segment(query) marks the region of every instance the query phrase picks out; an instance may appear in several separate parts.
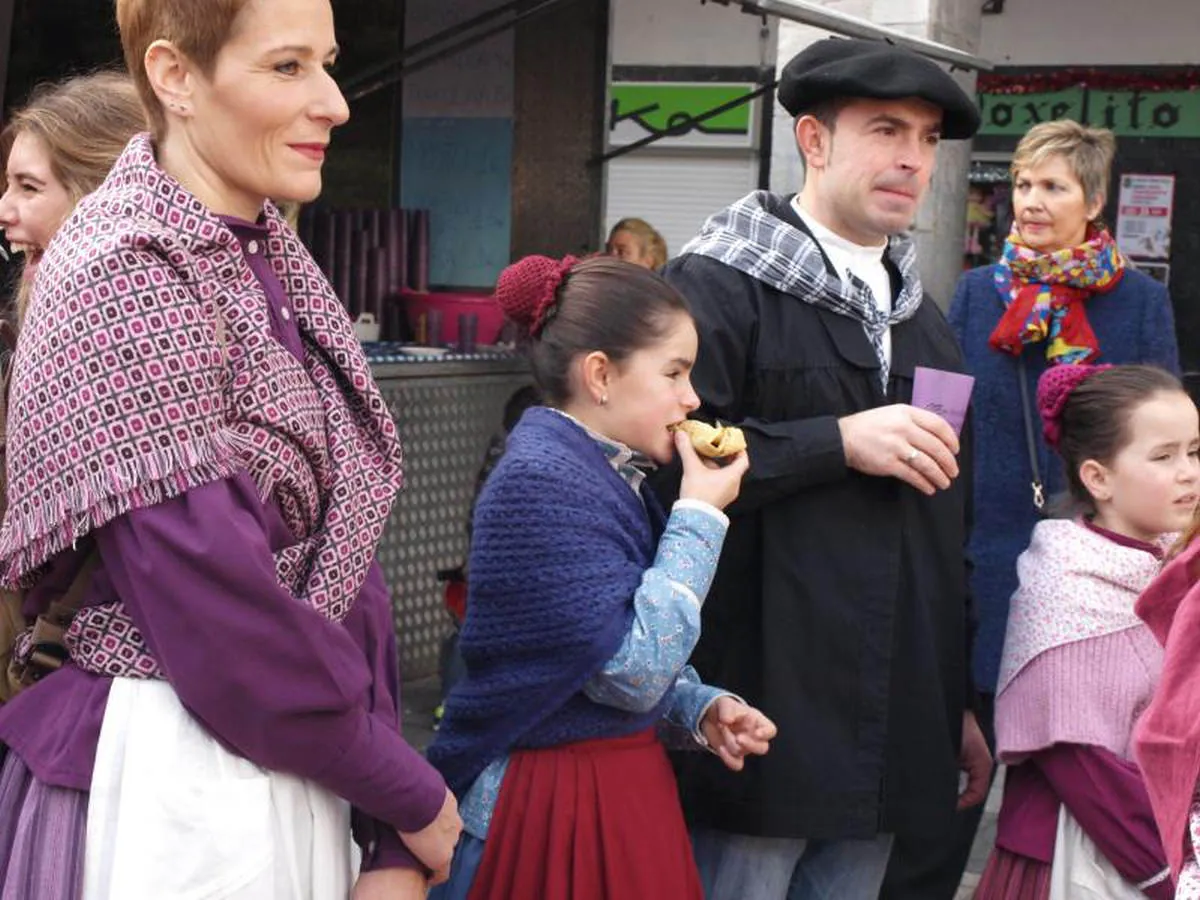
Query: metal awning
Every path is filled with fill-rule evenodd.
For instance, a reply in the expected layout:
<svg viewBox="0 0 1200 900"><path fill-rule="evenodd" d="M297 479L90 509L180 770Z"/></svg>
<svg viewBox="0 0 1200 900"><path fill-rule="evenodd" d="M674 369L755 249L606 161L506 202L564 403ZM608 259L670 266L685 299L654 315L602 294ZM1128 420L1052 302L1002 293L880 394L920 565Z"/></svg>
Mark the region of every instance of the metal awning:
<svg viewBox="0 0 1200 900"><path fill-rule="evenodd" d="M900 31L882 26L865 19L829 9L809 0L700 0L726 6L739 5L744 13L759 15L770 15L820 28L843 36L873 40L884 40L893 44L906 47L931 59L948 64L956 68L988 72L994 67L990 61L945 44L909 35Z"/></svg>

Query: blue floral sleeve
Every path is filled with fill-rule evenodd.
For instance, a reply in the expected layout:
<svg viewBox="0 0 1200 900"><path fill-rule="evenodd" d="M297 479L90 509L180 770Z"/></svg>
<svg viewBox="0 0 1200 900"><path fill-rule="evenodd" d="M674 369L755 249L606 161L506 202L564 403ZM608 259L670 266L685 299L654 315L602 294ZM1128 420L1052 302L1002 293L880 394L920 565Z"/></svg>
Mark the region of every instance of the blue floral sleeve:
<svg viewBox="0 0 1200 900"><path fill-rule="evenodd" d="M674 505L658 547L654 563L645 573L633 599L634 621L618 651L584 687L584 693L596 702L632 711L650 711L676 683L700 635L700 607L711 585L729 520L713 506L683 499Z"/></svg>
<svg viewBox="0 0 1200 900"><path fill-rule="evenodd" d="M595 702L632 711L651 710L671 688L676 689L664 720L668 725L672 744L676 736L689 735L691 744L702 743L698 724L710 704L725 691L702 684L695 670L685 664L700 635L700 608L712 582L729 520L714 506L682 499L675 504L659 544L654 564L647 570L633 599L634 621L618 651L584 687L584 693ZM484 841L507 766L507 756L494 760L476 780L459 805L466 832Z"/></svg>

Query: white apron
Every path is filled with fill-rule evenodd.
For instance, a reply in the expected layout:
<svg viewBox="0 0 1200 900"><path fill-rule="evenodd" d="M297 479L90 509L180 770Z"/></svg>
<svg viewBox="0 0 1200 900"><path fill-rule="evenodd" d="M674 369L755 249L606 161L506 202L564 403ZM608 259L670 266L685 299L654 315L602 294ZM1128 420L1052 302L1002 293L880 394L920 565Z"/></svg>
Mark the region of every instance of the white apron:
<svg viewBox="0 0 1200 900"><path fill-rule="evenodd" d="M1146 900L1143 892L1123 879L1062 804L1060 808L1052 867L1049 900Z"/></svg>
<svg viewBox="0 0 1200 900"><path fill-rule="evenodd" d="M346 900L350 894L356 862L350 840L349 804L324 789L293 776L267 771L223 748L192 718L167 682L116 678L112 685L101 730L88 806L83 900Z"/></svg>

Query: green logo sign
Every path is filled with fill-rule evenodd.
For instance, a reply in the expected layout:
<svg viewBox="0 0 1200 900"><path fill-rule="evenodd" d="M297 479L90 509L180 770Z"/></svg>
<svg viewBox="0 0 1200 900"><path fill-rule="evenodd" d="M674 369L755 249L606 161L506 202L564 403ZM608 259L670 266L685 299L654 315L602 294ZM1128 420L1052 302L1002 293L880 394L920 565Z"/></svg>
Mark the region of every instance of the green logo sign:
<svg viewBox="0 0 1200 900"><path fill-rule="evenodd" d="M979 94L978 99L982 113L983 123L979 133L983 135L1022 135L1031 127L1041 122L1064 118L1110 129L1117 135L1153 138L1200 138L1200 92L1184 91L1147 92L1141 91L1102 91L1080 87L1055 92L1023 94Z"/></svg>
<svg viewBox="0 0 1200 900"><path fill-rule="evenodd" d="M613 131L633 125L647 134L668 134L678 138L693 132L698 136L746 136L750 132L752 103L744 103L698 123L690 122L693 118L752 92L755 86L732 84L693 84L638 82L619 82L611 85L611 127Z"/></svg>

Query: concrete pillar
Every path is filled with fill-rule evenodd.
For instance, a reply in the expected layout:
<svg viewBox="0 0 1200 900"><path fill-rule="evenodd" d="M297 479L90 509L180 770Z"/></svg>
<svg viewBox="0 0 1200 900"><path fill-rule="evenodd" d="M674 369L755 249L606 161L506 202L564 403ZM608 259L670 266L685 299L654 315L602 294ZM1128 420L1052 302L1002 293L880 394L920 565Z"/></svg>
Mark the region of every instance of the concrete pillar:
<svg viewBox="0 0 1200 900"><path fill-rule="evenodd" d="M955 285L963 269L963 262L971 141L954 141L941 144L937 167L928 197L918 218L917 236L922 279L926 290L944 309L949 305ZM983 4L958 0L930 0L930 13L924 37L972 52L979 51ZM975 73L955 71L954 75L968 95L975 96Z"/></svg>
<svg viewBox="0 0 1200 900"><path fill-rule="evenodd" d="M962 264L968 176L970 161L970 141L943 142L930 190L914 224L913 235L918 247L921 276L927 293L944 308L949 304ZM821 0L822 5L904 32L975 52L979 47L982 13L980 3L957 0ZM794 140L792 118L776 102L774 109L770 186L773 191L788 192L798 190L803 185L803 169ZM828 35L826 31L786 21L780 23L777 72L807 45ZM966 91L974 95L974 74L954 72Z"/></svg>

